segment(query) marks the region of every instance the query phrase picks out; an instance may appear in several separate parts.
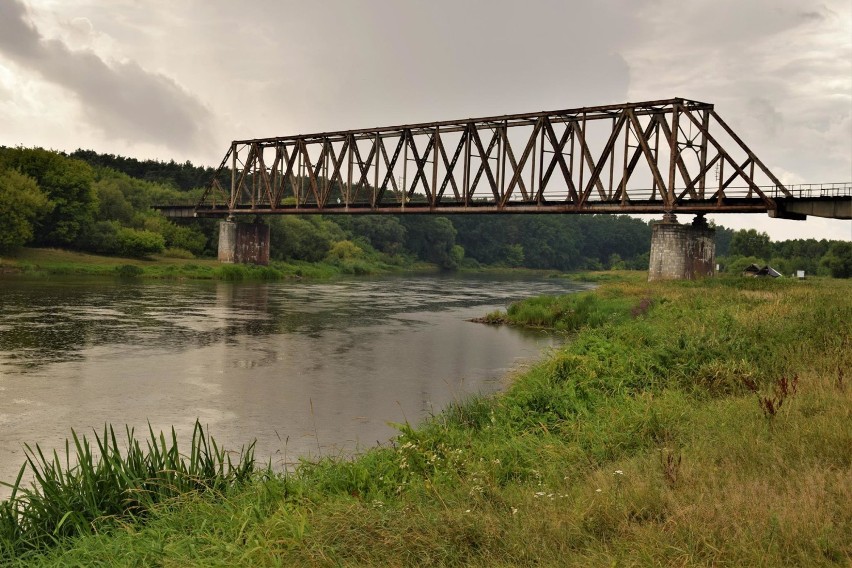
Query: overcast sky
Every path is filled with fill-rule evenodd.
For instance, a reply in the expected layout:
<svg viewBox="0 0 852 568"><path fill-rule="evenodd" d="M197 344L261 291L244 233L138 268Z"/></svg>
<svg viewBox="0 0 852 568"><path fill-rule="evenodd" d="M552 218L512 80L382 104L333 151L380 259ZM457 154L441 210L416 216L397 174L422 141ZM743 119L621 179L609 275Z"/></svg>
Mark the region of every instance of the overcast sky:
<svg viewBox="0 0 852 568"><path fill-rule="evenodd" d="M542 0L352 0L299 1L265 0L0 0L0 145L42 146L70 152L79 147L129 156L217 166L231 140L677 97L708 101L784 183L852 181L852 0L600 0L593 2ZM852 222L811 218L806 222L772 220L764 215L719 215L716 222L735 228L751 227L768 232L772 238L852 238Z"/></svg>

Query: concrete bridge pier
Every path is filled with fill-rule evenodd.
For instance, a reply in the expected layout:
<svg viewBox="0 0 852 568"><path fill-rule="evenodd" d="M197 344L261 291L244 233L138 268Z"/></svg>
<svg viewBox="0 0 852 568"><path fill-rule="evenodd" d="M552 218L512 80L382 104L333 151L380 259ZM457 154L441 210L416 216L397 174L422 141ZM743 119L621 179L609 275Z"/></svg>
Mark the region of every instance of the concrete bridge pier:
<svg viewBox="0 0 852 568"><path fill-rule="evenodd" d="M679 224L674 213L668 212L664 216L662 221L654 224L652 230L648 281L662 280L695 279L715 275L715 229L708 226L703 214L697 215L691 225Z"/></svg>
<svg viewBox="0 0 852 568"><path fill-rule="evenodd" d="M263 265L269 265L270 247L270 230L268 225L260 223L243 223L235 222L231 216L226 220L219 223L218 261L225 263L241 263Z"/></svg>

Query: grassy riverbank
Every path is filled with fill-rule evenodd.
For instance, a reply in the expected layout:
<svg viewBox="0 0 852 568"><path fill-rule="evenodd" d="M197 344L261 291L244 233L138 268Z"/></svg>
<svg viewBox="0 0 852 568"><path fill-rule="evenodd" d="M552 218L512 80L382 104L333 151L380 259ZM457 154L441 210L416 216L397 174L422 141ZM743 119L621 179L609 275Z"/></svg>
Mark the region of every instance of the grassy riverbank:
<svg viewBox="0 0 852 568"><path fill-rule="evenodd" d="M294 261L272 261L269 266L234 264L224 264L215 259L205 258L178 258L162 255L153 255L144 259L100 255L54 248L21 248L0 257L0 276L42 279L57 277L140 278L144 279L175 280L184 279L242 281L297 279L326 279L342 276L381 274L399 272L441 272L437 265L404 257L386 257L380 254L353 259L326 260L318 262ZM625 272L591 272L561 273L548 270L494 266L482 266L475 268L460 268L458 273L545 277L550 276L588 282L603 282L621 278Z"/></svg>
<svg viewBox="0 0 852 568"><path fill-rule="evenodd" d="M775 280L728 279L650 284L632 277L570 299L533 300L509 309L515 321L580 330L569 343L517 377L504 395L461 402L416 428L405 425L392 445L371 450L352 462L330 459L304 464L295 474L258 477L253 482L190 492L149 506L141 523L114 516L94 520L92 533L31 554L19 549L17 562L34 565L437 565L513 566L520 565L724 565L728 566L847 565L852 559L852 351L849 323L852 319L852 282L836 280Z"/></svg>
<svg viewBox="0 0 852 568"><path fill-rule="evenodd" d="M157 279L189 279L238 281L243 280L275 280L293 278L323 279L343 275L359 275L374 274L405 270L438 270L433 267L420 264L393 265L376 258L349 259L338 261L325 261L313 263L298 261L287 262L273 261L269 266L225 265L214 259L176 258L160 255L154 255L147 259L136 259L97 255L58 249L21 248L0 258L0 274L33 278L48 278L58 276L110 277Z"/></svg>

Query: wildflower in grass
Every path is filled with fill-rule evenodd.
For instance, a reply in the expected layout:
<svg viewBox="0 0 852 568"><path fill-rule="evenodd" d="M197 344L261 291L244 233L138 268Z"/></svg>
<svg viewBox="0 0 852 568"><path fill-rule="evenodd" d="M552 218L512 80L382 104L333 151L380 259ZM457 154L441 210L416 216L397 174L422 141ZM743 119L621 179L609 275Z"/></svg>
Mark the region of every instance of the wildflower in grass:
<svg viewBox="0 0 852 568"><path fill-rule="evenodd" d="M511 509L512 515L513 515L517 514L518 510L517 508L513 507L511 507Z"/></svg>
<svg viewBox="0 0 852 568"><path fill-rule="evenodd" d="M614 473L614 475L623 475L623 471L621 470L616 470Z"/></svg>

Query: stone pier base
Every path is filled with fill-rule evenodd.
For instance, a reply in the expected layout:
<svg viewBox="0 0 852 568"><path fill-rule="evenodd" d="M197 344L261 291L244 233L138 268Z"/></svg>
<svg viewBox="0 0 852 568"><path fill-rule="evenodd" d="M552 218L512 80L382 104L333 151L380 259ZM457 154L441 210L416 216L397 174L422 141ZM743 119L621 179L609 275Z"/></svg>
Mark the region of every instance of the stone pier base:
<svg viewBox="0 0 852 568"><path fill-rule="evenodd" d="M221 221L219 227L218 261L225 263L245 263L261 265L268 265L270 252L270 230L268 225L257 223L240 223L232 221Z"/></svg>
<svg viewBox="0 0 852 568"><path fill-rule="evenodd" d="M652 232L648 281L660 280L693 279L715 275L715 229L708 227L703 217L698 215L692 225L678 224L674 215L669 214L660 222L653 224Z"/></svg>

